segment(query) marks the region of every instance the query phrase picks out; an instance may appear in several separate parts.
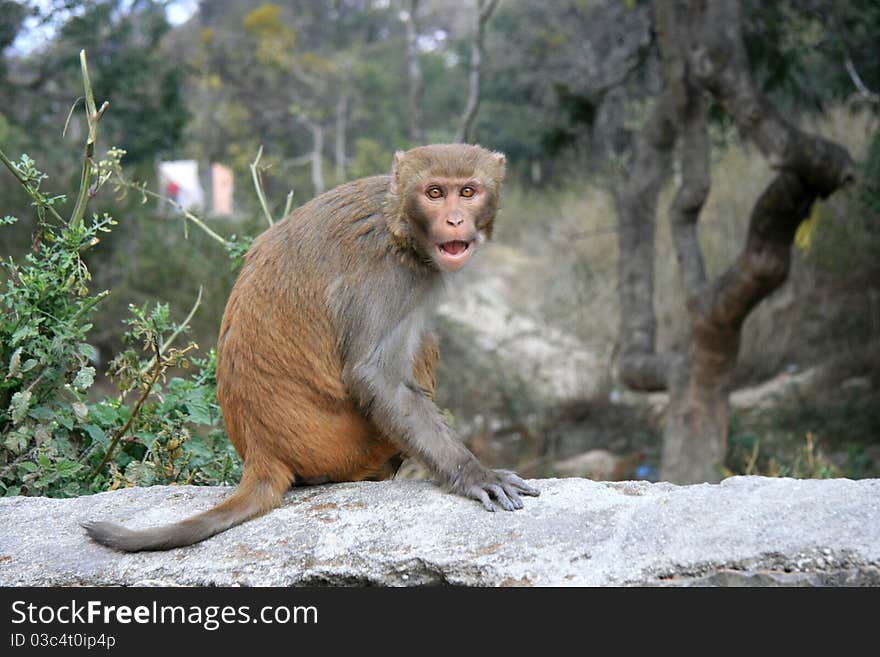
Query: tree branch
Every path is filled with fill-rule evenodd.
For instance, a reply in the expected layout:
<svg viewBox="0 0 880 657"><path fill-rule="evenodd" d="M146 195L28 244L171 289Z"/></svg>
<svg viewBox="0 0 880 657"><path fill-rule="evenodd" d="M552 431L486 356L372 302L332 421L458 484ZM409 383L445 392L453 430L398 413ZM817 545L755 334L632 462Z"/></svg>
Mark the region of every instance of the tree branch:
<svg viewBox="0 0 880 657"><path fill-rule="evenodd" d="M845 68L853 83L860 95L867 100L874 102L877 102L880 97L865 86L853 63L851 58L847 55L845 62Z"/></svg>
<svg viewBox="0 0 880 657"><path fill-rule="evenodd" d="M806 134L787 122L755 88L751 75L741 29L742 20L740 3L734 0L718 0L704 4L704 8L690 7L691 24L696 23L694 42L697 46L688 49L690 67L695 79L718 97L741 131L756 144L774 168L792 170L811 186L824 198L840 186L854 180L854 169L851 165L839 166L848 156L845 150L818 137Z"/></svg>
<svg viewBox="0 0 880 657"><path fill-rule="evenodd" d="M738 328L757 303L781 285L786 279L789 271L791 246L798 225L808 214L817 194L796 175L790 172L783 172L778 174L758 199L752 211L746 244L741 254L728 270L717 279L707 294L704 317L714 326L729 326Z"/></svg>

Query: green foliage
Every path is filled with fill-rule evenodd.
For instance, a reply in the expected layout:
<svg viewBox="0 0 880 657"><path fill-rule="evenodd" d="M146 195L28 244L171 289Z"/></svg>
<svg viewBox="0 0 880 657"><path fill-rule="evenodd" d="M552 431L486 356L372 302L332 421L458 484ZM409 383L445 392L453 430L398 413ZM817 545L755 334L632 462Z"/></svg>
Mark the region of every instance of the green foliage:
<svg viewBox="0 0 880 657"><path fill-rule="evenodd" d="M841 467L833 462L818 448L814 433L808 432L799 438L795 436L771 437L764 446L755 435L750 433L733 435L730 440L727 462L731 467L726 470L725 476L741 475L756 475L776 477L811 478L831 478L843 476L844 472Z"/></svg>
<svg viewBox="0 0 880 657"><path fill-rule="evenodd" d="M18 163L7 165L26 189L36 209L37 224L32 251L19 262L10 257L1 263L7 280L0 296L0 481L2 495L72 496L121 486L160 483L217 483L238 479L241 466L222 430L222 421L216 399L216 354L212 351L201 360L188 357L195 344L180 349L173 347L174 339L188 329L171 321L168 305L131 307L124 339L128 347L110 362L108 374L118 383L120 395L95 400L96 351L90 343L91 315L108 292L92 293L89 288L91 276L82 253L98 244L116 222L106 214L83 222L58 221L52 207L61 198L41 191L45 176L25 154ZM193 370L188 377L167 376L172 367ZM0 223L7 227L17 220L7 215Z"/></svg>
<svg viewBox="0 0 880 657"><path fill-rule="evenodd" d="M781 400L771 408L736 412L731 416L727 457L728 475L736 474L814 478L844 477L857 478L876 476L876 467L867 453L872 447L880 430L880 409L877 404L876 393L867 390L803 395L793 399Z"/></svg>
<svg viewBox="0 0 880 657"><path fill-rule="evenodd" d="M778 102L786 106L816 111L823 109L831 98L842 99L857 91L846 65L848 60L867 88L876 91L880 82L880 63L875 55L878 30L880 26L880 7L871 0L851 0L845 3L817 2L804 3L798 0L782 0L770 3L759 0L747 0L744 4L745 28L744 39L756 80Z"/></svg>
<svg viewBox="0 0 880 657"><path fill-rule="evenodd" d="M873 134L866 157L862 165L861 173L858 191L858 200L865 213L876 226L876 218L880 215L880 129Z"/></svg>

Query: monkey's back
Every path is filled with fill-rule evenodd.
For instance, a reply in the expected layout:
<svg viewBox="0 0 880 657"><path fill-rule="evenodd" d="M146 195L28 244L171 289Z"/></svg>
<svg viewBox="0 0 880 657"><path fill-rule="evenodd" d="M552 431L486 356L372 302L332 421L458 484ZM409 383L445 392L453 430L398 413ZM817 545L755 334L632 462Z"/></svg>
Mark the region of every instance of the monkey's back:
<svg viewBox="0 0 880 657"><path fill-rule="evenodd" d="M228 434L239 453L252 468L287 468L300 480L325 477L338 481L388 476L383 467L399 450L377 431L353 403L344 383L339 320L328 299L332 287L358 277L360 269L368 270L386 231L380 210L389 185L387 175L344 184L308 202L259 236L249 251L225 309L218 342L217 391Z"/></svg>

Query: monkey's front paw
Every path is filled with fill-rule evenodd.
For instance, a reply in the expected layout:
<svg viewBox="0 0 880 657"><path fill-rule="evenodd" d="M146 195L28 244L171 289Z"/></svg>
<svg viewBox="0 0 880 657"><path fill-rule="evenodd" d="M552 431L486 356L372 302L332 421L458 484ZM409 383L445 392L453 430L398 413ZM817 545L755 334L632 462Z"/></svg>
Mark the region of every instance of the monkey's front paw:
<svg viewBox="0 0 880 657"><path fill-rule="evenodd" d="M480 501L486 510L492 512L496 511L496 504L505 510L510 511L523 508L523 503L519 495L538 496L540 492L525 482L517 475L510 471L481 468L480 476L464 488L463 493L466 497Z"/></svg>

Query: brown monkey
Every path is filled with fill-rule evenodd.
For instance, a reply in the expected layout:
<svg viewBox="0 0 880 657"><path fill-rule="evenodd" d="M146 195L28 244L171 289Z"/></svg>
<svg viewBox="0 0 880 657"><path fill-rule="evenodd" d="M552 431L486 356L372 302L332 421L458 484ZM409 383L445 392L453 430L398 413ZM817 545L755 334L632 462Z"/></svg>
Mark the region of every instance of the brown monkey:
<svg viewBox="0 0 880 657"><path fill-rule="evenodd" d="M137 532L105 521L83 524L90 537L102 544L128 551L166 549L195 543L277 507L291 484L387 479L395 474L403 455L419 458L450 492L478 500L488 511L522 509L521 496L539 493L512 472L486 469L456 438L432 400L438 345L424 327L451 272L461 268L480 244L491 236L505 165L505 157L474 145L430 145L395 154L392 176L378 176L347 183L310 201L261 235L248 254L226 307L218 342L218 396L229 436L244 462L243 476L238 491L213 509L176 524Z"/></svg>

